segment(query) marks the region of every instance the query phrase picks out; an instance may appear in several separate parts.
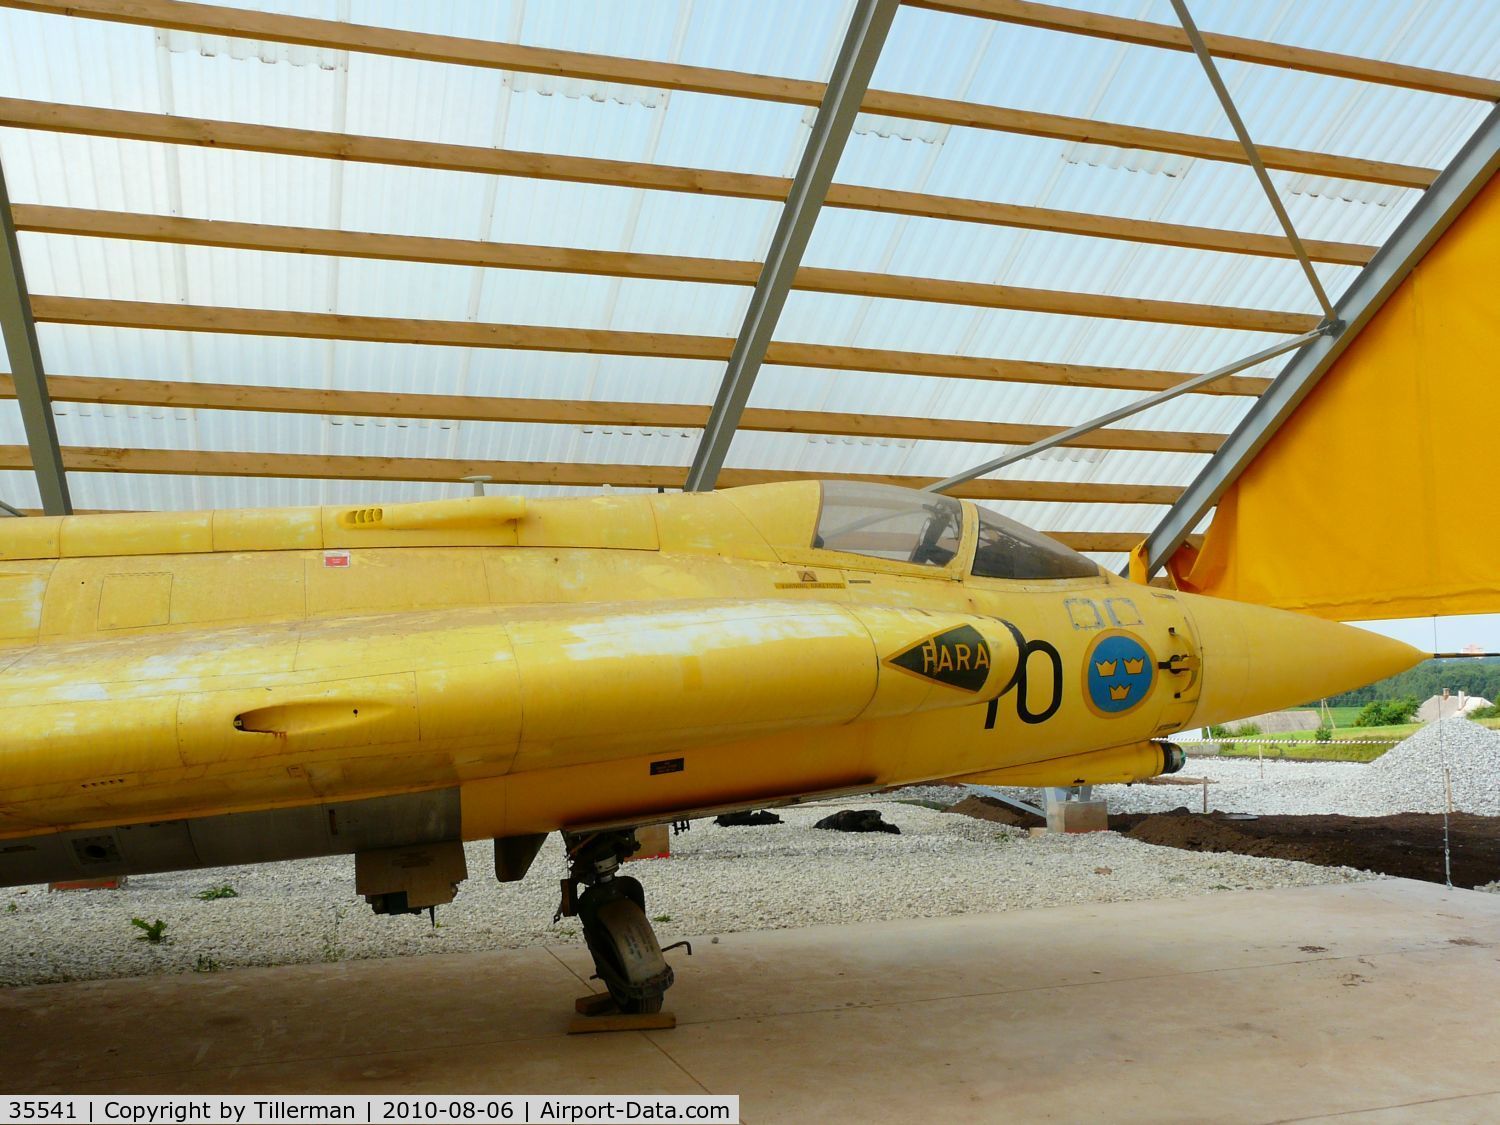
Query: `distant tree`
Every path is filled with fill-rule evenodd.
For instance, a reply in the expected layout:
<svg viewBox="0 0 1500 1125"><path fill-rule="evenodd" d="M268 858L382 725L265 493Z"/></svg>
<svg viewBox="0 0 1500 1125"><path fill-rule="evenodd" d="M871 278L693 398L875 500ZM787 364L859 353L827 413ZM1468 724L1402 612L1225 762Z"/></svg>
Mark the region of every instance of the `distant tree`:
<svg viewBox="0 0 1500 1125"><path fill-rule="evenodd" d="M1413 697L1406 697L1401 699L1370 702L1361 709L1354 721L1354 725L1364 727L1392 726L1410 722L1418 709L1419 701Z"/></svg>
<svg viewBox="0 0 1500 1125"><path fill-rule="evenodd" d="M1500 659L1494 658L1430 660L1396 676L1328 699L1329 706L1362 706L1370 702L1394 700L1410 696L1422 700L1441 693L1445 687L1455 694L1461 692L1500 702Z"/></svg>

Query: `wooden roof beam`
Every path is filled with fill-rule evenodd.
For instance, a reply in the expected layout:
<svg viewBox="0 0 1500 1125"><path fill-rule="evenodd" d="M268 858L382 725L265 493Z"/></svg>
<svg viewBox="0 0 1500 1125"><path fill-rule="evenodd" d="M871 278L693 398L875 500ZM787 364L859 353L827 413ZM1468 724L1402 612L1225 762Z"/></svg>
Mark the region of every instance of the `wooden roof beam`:
<svg viewBox="0 0 1500 1125"><path fill-rule="evenodd" d="M682 488L687 467L610 464L546 463L348 455L236 452L168 449L126 449L64 446L63 459L67 471L134 474L403 482L455 483L472 476L486 476L495 484L641 488ZM1180 487L1161 485L978 480L955 489L952 495L980 500L1168 505L1182 493ZM842 479L920 488L935 478L884 474L824 473L767 469L725 469L719 478L721 488L793 480ZM0 446L0 471L30 468L29 451L25 445Z"/></svg>
<svg viewBox="0 0 1500 1125"><path fill-rule="evenodd" d="M568 334L595 345L612 340L626 349L617 354L662 355L677 358L718 358L715 338L659 333L646 333L342 315L51 296L32 296L32 306L36 320L203 331L393 342L453 343L468 346L571 351L612 351L612 346L558 347L543 342ZM893 299L920 300L1006 310L1296 335L1317 327L1315 315L1145 299L828 270L810 271L819 291Z"/></svg>
<svg viewBox="0 0 1500 1125"><path fill-rule="evenodd" d="M424 394L51 375L48 384L53 401L167 409L202 409L340 416L615 427L702 428L710 408L701 405ZM755 431L839 436L982 443L988 445L1025 445L1060 432L1064 427L1024 424L761 408L748 408L740 428ZM1213 433L1105 428L1070 444L1082 448L1206 454L1217 449L1224 435ZM0 374L0 399L14 398L16 392L10 376Z"/></svg>
<svg viewBox="0 0 1500 1125"><path fill-rule="evenodd" d="M313 229L24 205L14 208L18 229L44 233L146 240L241 249L342 256L716 284L754 285L760 266L752 262ZM1292 331L1305 315L1032 289L983 283L844 270L805 267L797 273L792 287L798 290L1006 309L1272 331Z"/></svg>
<svg viewBox="0 0 1500 1125"><path fill-rule="evenodd" d="M752 284L760 266L757 262L595 250L434 237L293 227L28 204L13 206L17 230L62 235L117 238L270 251L674 280ZM1285 258L1296 257L1286 238L1278 236L1162 223L874 189L849 189L851 199L865 199L869 210L1210 251ZM1304 244L1315 261L1361 266L1375 254L1376 246L1315 240Z"/></svg>
<svg viewBox="0 0 1500 1125"><path fill-rule="evenodd" d="M1215 33L1203 33L1209 52L1219 58L1486 101L1500 100L1500 81L1479 77L1307 48ZM904 0L910 6L1061 32L1191 53L1192 47L1182 27L1021 0Z"/></svg>
<svg viewBox="0 0 1500 1125"><path fill-rule="evenodd" d="M1136 219L995 202L836 183L829 190L825 206L998 226L1108 239L1271 258L1296 258L1290 243L1281 236ZM97 234L102 237L149 237L145 234L109 234L108 228L120 228L125 219L102 210L92 214L75 208L30 206L32 228L59 234ZM780 202L790 183L786 178L720 172L710 185L723 195ZM1348 266L1364 266L1377 250L1372 246L1315 240L1304 244L1316 260ZM129 135L136 139L181 139L182 131L161 123L158 131L145 136L138 121L122 123L138 126L133 132L109 132L121 124L120 117L104 120L104 132L95 135ZM463 239L420 239L410 236L414 242L432 243L428 251L460 255L459 264L469 264L474 248L462 249ZM46 116L32 108L0 103L0 122L26 127L26 121L40 121ZM90 118L71 112L54 118L86 134ZM172 243L172 233L188 229L157 221L152 236ZM611 178L588 162L596 176L591 183L614 183L618 186L643 186ZM197 142L235 147L222 141L239 138L239 133L226 139L219 129ZM219 223L220 237L237 237L225 231L252 223ZM318 156L304 141L295 154ZM645 185L673 191L687 189L654 182ZM134 228L140 230L144 221L159 216L139 216ZM736 190L725 190L722 177L728 177ZM208 222L201 219L184 219L180 222ZM468 166L465 171L482 171L476 166ZM535 253L548 248L524 248ZM89 225L96 229L74 229Z"/></svg>
<svg viewBox="0 0 1500 1125"><path fill-rule="evenodd" d="M738 197L784 200L789 181L779 177L405 139L367 136L16 99L0 99L0 125L167 143L185 144L334 159ZM1241 164L1249 161L1237 140L1209 137L905 95L877 96L871 92L863 104L866 111L1081 143L1141 149ZM1313 175L1424 189L1438 176L1435 169L1267 146L1257 148L1267 167ZM919 115L912 101L928 103ZM829 202L838 205L831 189Z"/></svg>
<svg viewBox="0 0 1500 1125"><path fill-rule="evenodd" d="M726 360L733 343L730 338L622 331L367 317L33 295L32 306L36 321L64 324L386 342L718 361ZM765 362L783 366L1129 390L1161 390L1196 376L1192 373L1130 369L792 342L772 342ZM1269 379L1235 376L1205 388L1204 393L1259 395L1269 385Z"/></svg>
<svg viewBox="0 0 1500 1125"><path fill-rule="evenodd" d="M803 105L821 104L825 88L821 82L550 49L167 0L0 0L0 4L26 10L442 63L543 74ZM861 104L864 111L946 124L1161 151L1243 163L1245 157L1234 142L888 91L870 90ZM1230 57L1311 70L1321 66L1324 72L1428 90L1443 84L1439 92L1494 99L1495 82L1216 35L1210 49ZM1005 0L918 0L917 6L1183 49L1158 25ZM1314 155L1283 149L1264 149L1267 164ZM1331 157L1365 167L1364 176L1374 171L1378 163ZM1288 169L1322 175L1344 175L1299 167ZM1099 31L1095 21L1112 21Z"/></svg>

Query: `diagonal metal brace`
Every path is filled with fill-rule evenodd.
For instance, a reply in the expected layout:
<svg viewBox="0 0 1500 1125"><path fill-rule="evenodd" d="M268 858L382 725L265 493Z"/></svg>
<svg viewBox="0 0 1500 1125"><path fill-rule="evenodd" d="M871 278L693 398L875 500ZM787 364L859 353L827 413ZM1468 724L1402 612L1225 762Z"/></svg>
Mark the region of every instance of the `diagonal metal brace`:
<svg viewBox="0 0 1500 1125"><path fill-rule="evenodd" d="M885 41L900 0L860 0L854 12L750 303L686 480L686 491L713 490L760 368Z"/></svg>
<svg viewBox="0 0 1500 1125"><path fill-rule="evenodd" d="M72 510L59 442L49 396L4 173L0 167L0 323L18 401L43 508L47 515L69 515Z"/></svg>
<svg viewBox="0 0 1500 1125"><path fill-rule="evenodd" d="M1243 120L1195 23L1184 0L1171 0L1172 5L1203 68L1235 132L1279 222L1297 257L1327 321L1337 320L1334 308L1296 231Z"/></svg>

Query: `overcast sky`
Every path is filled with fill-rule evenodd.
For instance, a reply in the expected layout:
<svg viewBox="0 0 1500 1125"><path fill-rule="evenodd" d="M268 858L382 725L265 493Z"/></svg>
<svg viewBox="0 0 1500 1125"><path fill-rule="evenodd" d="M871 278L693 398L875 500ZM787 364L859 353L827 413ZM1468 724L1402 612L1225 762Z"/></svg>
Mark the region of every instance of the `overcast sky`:
<svg viewBox="0 0 1500 1125"><path fill-rule="evenodd" d="M1476 644L1489 652L1500 652L1500 614L1482 614L1439 617L1432 617L1351 623L1401 640L1427 651L1460 651L1469 644ZM1436 641L1434 641L1434 622L1436 622Z"/></svg>

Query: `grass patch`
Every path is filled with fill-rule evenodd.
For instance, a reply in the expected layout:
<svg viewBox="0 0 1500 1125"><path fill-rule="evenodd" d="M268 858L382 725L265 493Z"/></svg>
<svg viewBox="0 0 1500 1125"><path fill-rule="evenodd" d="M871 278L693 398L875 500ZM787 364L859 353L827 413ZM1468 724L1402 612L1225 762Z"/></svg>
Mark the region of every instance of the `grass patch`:
<svg viewBox="0 0 1500 1125"><path fill-rule="evenodd" d="M1340 729L1353 726L1355 718L1361 710L1361 706L1339 706L1327 708L1335 728Z"/></svg>
<svg viewBox="0 0 1500 1125"><path fill-rule="evenodd" d="M1225 757L1255 758L1259 755L1269 759L1369 762L1381 756L1392 746L1420 730L1424 724L1409 723L1382 727L1339 727L1332 732L1331 742L1317 743L1314 731L1285 732L1264 737L1286 744L1273 746L1238 745L1222 747L1219 755ZM1489 729L1500 730L1500 719L1470 720ZM1357 712L1358 708L1333 708L1336 714L1341 711ZM1382 743L1378 745L1357 745L1366 741Z"/></svg>
<svg viewBox="0 0 1500 1125"><path fill-rule="evenodd" d="M1412 723L1378 727L1361 727L1339 728L1332 731L1330 742L1358 742L1372 740L1394 743L1403 740L1421 728L1421 724ZM1315 731L1295 731L1270 734L1256 737L1281 742L1316 744Z"/></svg>
<svg viewBox="0 0 1500 1125"><path fill-rule="evenodd" d="M1309 740L1285 746L1253 746L1239 745L1221 750L1220 756L1253 759L1262 756L1266 759L1366 762L1372 761L1381 756L1390 748L1386 745L1341 745L1336 741L1320 743Z"/></svg>

